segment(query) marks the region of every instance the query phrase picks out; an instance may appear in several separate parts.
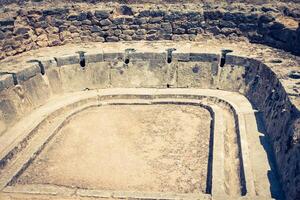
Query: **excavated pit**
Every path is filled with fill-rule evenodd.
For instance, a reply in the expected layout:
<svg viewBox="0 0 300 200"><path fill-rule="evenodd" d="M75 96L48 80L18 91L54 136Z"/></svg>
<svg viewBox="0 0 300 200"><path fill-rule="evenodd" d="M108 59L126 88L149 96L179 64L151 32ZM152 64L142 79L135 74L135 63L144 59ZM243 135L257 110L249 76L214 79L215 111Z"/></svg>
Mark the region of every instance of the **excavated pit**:
<svg viewBox="0 0 300 200"><path fill-rule="evenodd" d="M157 192L192 193L206 190L207 172L209 151L210 125L210 113L201 107L182 105L111 105L88 109L71 118L67 124L59 131L54 139L26 170L17 181L18 184L48 184L102 190L113 190Z"/></svg>
<svg viewBox="0 0 300 200"><path fill-rule="evenodd" d="M37 195L54 196L60 198L88 198L179 199L217 199L270 198L281 199L283 195L271 146L265 135L272 127L267 119L273 118L272 125L286 117L287 113L281 111L281 107L273 105L274 100L287 110L292 108L284 90L272 71L260 61L228 54L220 67L221 56L213 53L175 52L128 52L127 48L122 52L111 51L99 53L86 51L84 55L72 54L28 63L24 69L2 76L5 88L1 94L4 100L0 108L8 114L1 120L1 146L0 185L2 194L17 198L32 199ZM266 103L264 109L271 109L275 114L269 117L258 109L262 101Z"/></svg>

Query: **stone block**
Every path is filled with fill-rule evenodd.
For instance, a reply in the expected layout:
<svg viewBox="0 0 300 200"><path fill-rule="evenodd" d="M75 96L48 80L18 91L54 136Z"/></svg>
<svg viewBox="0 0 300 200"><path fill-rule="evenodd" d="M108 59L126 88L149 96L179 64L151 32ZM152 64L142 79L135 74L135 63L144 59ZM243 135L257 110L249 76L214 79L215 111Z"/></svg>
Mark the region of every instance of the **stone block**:
<svg viewBox="0 0 300 200"><path fill-rule="evenodd" d="M109 11L103 10L96 10L94 14L96 18L101 19L105 19L109 17L110 15Z"/></svg>
<svg viewBox="0 0 300 200"><path fill-rule="evenodd" d="M132 36L135 32L134 30L125 30L124 29L123 34Z"/></svg>
<svg viewBox="0 0 300 200"><path fill-rule="evenodd" d="M119 38L115 36L108 36L107 38L106 36L106 41L109 42L115 42L119 41Z"/></svg>
<svg viewBox="0 0 300 200"><path fill-rule="evenodd" d="M100 23L102 26L107 26L112 25L112 22L108 19L103 19L105 20L101 20Z"/></svg>
<svg viewBox="0 0 300 200"><path fill-rule="evenodd" d="M173 31L174 34L184 34L185 33L185 29L183 28L175 28Z"/></svg>
<svg viewBox="0 0 300 200"><path fill-rule="evenodd" d="M118 9L120 14L125 15L133 15L134 14L132 8L126 5L121 5Z"/></svg>
<svg viewBox="0 0 300 200"><path fill-rule="evenodd" d="M40 68L38 64L39 63L32 63L31 65L27 66L23 69L19 70L15 72L18 82L18 83L26 81L40 73Z"/></svg>
<svg viewBox="0 0 300 200"><path fill-rule="evenodd" d="M103 54L97 54L87 53L86 52L85 57L87 63L91 63L102 62L103 60Z"/></svg>
<svg viewBox="0 0 300 200"><path fill-rule="evenodd" d="M149 23L161 23L163 18L161 17L153 17L155 18L150 18L149 21Z"/></svg>
<svg viewBox="0 0 300 200"><path fill-rule="evenodd" d="M0 93L3 90L14 86L14 82L13 77L11 74L2 74L0 71Z"/></svg>
<svg viewBox="0 0 300 200"><path fill-rule="evenodd" d="M0 19L0 26L13 26L14 25L14 21L16 21L12 18L6 18L4 19Z"/></svg>
<svg viewBox="0 0 300 200"><path fill-rule="evenodd" d="M57 65L58 67L66 65L70 65L79 63L80 59L79 61L79 55L71 55L69 56L64 56L56 57L55 59L57 63Z"/></svg>
<svg viewBox="0 0 300 200"><path fill-rule="evenodd" d="M204 19L207 20L214 20L221 19L223 17L223 13L222 12L218 10L213 10L215 11L204 11Z"/></svg>

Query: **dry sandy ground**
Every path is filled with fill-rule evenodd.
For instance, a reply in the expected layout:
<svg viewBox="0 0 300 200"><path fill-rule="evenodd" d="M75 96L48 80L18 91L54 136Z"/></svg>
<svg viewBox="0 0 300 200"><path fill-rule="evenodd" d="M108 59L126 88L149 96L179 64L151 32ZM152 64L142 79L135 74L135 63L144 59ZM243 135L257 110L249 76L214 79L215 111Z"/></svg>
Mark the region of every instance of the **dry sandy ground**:
<svg viewBox="0 0 300 200"><path fill-rule="evenodd" d="M95 108L91 108L82 112L74 117L69 122L47 146L46 148L20 177L16 184L49 184L92 189L138 191L189 193L205 191L208 159L210 126L210 115L208 111L200 107L184 105L111 105Z"/></svg>

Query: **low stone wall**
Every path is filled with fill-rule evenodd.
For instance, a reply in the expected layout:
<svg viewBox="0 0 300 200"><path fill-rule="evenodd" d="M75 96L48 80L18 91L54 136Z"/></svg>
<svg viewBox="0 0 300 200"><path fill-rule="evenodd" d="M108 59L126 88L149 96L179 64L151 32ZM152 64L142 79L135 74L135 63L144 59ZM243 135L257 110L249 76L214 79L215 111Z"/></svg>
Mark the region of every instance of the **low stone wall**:
<svg viewBox="0 0 300 200"><path fill-rule="evenodd" d="M164 9L150 10L138 10L133 7L123 6L107 10L96 10L88 11L82 8L60 7L41 10L37 8L20 9L12 13L3 16L0 20L0 59L26 51L42 47L62 45L67 43L74 42L80 43L85 41L104 42L130 41L133 40L195 40L197 35L202 35L211 34L217 37L224 37L235 38L244 37L248 38L251 42L264 44L289 51L300 56L300 28L296 29L291 29L276 21L274 17L268 12L257 11L256 9L242 12L237 10L227 11L220 9L203 8L201 11L181 11Z"/></svg>
<svg viewBox="0 0 300 200"><path fill-rule="evenodd" d="M0 115L1 132L6 131L8 127L40 105L44 104L49 98L61 93L75 91L103 88L118 87L133 88L137 87L152 88L182 87L219 89L233 91L244 94L258 110L262 112L265 122L267 134L271 140L287 199L297 199L300 193L298 184L300 179L299 171L300 161L300 153L299 148L300 144L299 111L293 106L279 80L269 67L257 60L227 55L225 64L223 68L218 67L219 55L213 54L181 53L173 53L171 62L167 63L167 53L132 53L128 55L118 52L113 53L85 54L85 65L81 66L78 54L42 61L41 64L35 63L29 63L27 67L22 70L13 71L1 76L0 84L1 88ZM129 63L125 64L125 58L129 58Z"/></svg>

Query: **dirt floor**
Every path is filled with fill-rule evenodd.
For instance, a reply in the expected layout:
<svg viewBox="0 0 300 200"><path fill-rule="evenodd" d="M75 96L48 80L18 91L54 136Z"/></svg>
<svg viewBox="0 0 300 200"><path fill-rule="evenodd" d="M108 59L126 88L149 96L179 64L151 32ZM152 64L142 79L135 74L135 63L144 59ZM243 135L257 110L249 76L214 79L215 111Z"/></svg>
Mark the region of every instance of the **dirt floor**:
<svg viewBox="0 0 300 200"><path fill-rule="evenodd" d="M71 187L106 190L117 190L155 192L171 192L182 193L205 192L209 149L210 121L211 117L208 111L200 107L183 105L110 105L86 110L75 116L70 121L47 146L46 148L19 178L17 184L50 184Z"/></svg>

